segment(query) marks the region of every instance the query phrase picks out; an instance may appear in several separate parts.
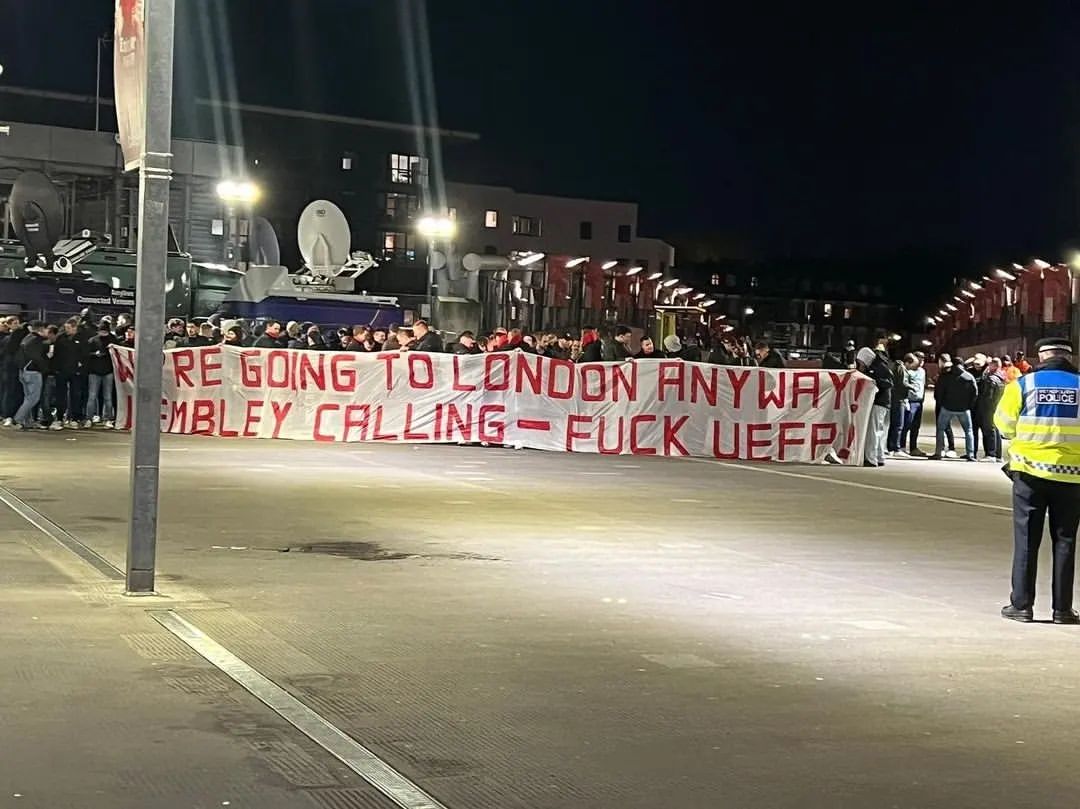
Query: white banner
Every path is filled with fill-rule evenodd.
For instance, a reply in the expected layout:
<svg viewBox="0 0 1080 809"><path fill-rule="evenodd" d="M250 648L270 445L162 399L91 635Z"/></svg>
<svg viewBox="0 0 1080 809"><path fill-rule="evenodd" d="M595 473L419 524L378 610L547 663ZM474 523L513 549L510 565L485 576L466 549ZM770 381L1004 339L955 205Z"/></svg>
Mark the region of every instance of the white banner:
<svg viewBox="0 0 1080 809"><path fill-rule="evenodd" d="M144 147L145 137L147 63L146 58L145 17L145 0L116 0L114 19L114 93L120 143L126 171L131 171L139 167Z"/></svg>
<svg viewBox="0 0 1080 809"><path fill-rule="evenodd" d="M794 462L820 462L830 448L849 463L860 463L875 386L869 378L853 371L781 370L721 366L672 360L654 360L579 364L511 351L469 356L412 352L362 353L219 347L165 350L161 424L162 432L252 438L279 438L333 442L490 442L545 450ZM134 349L112 347L118 400L117 427L130 428L134 385Z"/></svg>

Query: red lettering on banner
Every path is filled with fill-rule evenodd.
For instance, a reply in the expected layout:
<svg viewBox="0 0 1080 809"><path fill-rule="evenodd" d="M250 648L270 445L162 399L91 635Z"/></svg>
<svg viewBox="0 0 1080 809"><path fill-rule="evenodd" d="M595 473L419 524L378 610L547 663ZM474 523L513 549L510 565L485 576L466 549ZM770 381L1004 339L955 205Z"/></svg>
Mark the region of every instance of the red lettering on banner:
<svg viewBox="0 0 1080 809"><path fill-rule="evenodd" d="M405 404L405 418L403 434L404 440L410 440L425 441L430 439L430 434L413 430L414 406L410 403Z"/></svg>
<svg viewBox="0 0 1080 809"><path fill-rule="evenodd" d="M736 422L722 422L715 419L712 423L712 453L715 458L726 460L737 460L740 456L740 439L741 425ZM722 443L721 436L724 427L729 425L731 426L732 444L732 448L730 452L724 451L721 447Z"/></svg>
<svg viewBox="0 0 1080 809"><path fill-rule="evenodd" d="M624 363L616 366L610 366L612 373L612 402L620 401L620 387L625 393L628 401L637 401L638 363Z"/></svg>
<svg viewBox="0 0 1080 809"><path fill-rule="evenodd" d="M751 370L737 371L730 369L725 369L733 390L733 407L738 410L741 406L741 398L743 388L749 379L751 374Z"/></svg>
<svg viewBox="0 0 1080 809"><path fill-rule="evenodd" d="M787 448L793 446L802 446L806 444L806 438L800 434L793 436L788 434L800 431L805 430L807 424L800 422L781 422L779 425L779 430L777 442L778 448L777 459L781 461L785 460L787 456Z"/></svg>
<svg viewBox="0 0 1080 809"><path fill-rule="evenodd" d="M132 395L128 394L124 397L126 401L125 413L126 415L124 424L122 428L124 430L129 430L132 428L133 412L134 404Z"/></svg>
<svg viewBox="0 0 1080 809"><path fill-rule="evenodd" d="M685 363L681 361L659 361L658 366L658 381L657 388L658 400L662 402L667 400L666 391L667 387L674 387L676 392L675 399L682 402L684 398L684 385ZM669 371L675 372L669 376Z"/></svg>
<svg viewBox="0 0 1080 809"><path fill-rule="evenodd" d="M334 412L338 411L340 406L334 403L320 404L315 411L314 418L313 437L316 442L335 442L333 434L322 433L322 425L324 414L329 411Z"/></svg>
<svg viewBox="0 0 1080 809"><path fill-rule="evenodd" d="M265 382L267 387L271 388L286 389L290 388L290 353L282 350L271 350L264 354L265 374Z"/></svg>
<svg viewBox="0 0 1080 809"><path fill-rule="evenodd" d="M690 402L697 403L701 397L711 406L716 406L717 400L718 369L714 367L704 369L695 363L690 366L691 373L690 386Z"/></svg>
<svg viewBox="0 0 1080 809"><path fill-rule="evenodd" d="M786 371L777 371L774 378L769 371L759 370L758 375L758 408L764 410L770 404L780 408L784 407L786 381ZM776 379L776 388L770 390L765 386L772 378Z"/></svg>
<svg viewBox="0 0 1080 809"><path fill-rule="evenodd" d="M522 352L517 355L515 382L515 391L519 394L523 392L526 378L533 393L539 395L543 389L542 377L543 359L538 356L533 356Z"/></svg>
<svg viewBox="0 0 1080 809"><path fill-rule="evenodd" d="M444 405L441 403L436 403L434 411L434 421L433 440L437 442L442 441L443 425L443 415Z"/></svg>
<svg viewBox="0 0 1080 809"><path fill-rule="evenodd" d="M122 351L117 349L113 351L113 356L115 360L117 382L124 383L134 379L134 351Z"/></svg>
<svg viewBox="0 0 1080 809"><path fill-rule="evenodd" d="M194 401L192 405L191 427L190 432L193 434L200 434L213 435L215 432L215 409L214 402L210 400L199 399Z"/></svg>
<svg viewBox="0 0 1080 809"><path fill-rule="evenodd" d="M496 414L504 414L506 409L503 405L490 404L481 406L478 414L479 426L479 436L481 441L500 444L505 441L505 422L501 420L493 421L489 424L487 420L489 415ZM488 431L489 426L493 432Z"/></svg>
<svg viewBox="0 0 1080 809"><path fill-rule="evenodd" d="M472 442L472 404L465 404L465 416L463 420L458 405L450 402L447 406L446 419L446 440L454 440L455 429L459 434L461 440Z"/></svg>
<svg viewBox="0 0 1080 809"><path fill-rule="evenodd" d="M864 389L871 380L867 377L860 374L856 380L853 395L852 413L857 409L857 403Z"/></svg>
<svg viewBox="0 0 1080 809"><path fill-rule="evenodd" d="M490 391L508 391L510 382L510 357L508 353L501 352L497 353L489 353L485 355L484 382L484 389ZM502 380L496 384L493 379L493 371L496 365L501 365L502 375Z"/></svg>
<svg viewBox="0 0 1080 809"><path fill-rule="evenodd" d="M190 349L180 349L169 352L168 356L173 360L173 371L176 381L178 387L185 387L192 388L197 387L188 373L196 368L194 352Z"/></svg>
<svg viewBox="0 0 1080 809"><path fill-rule="evenodd" d="M758 448L769 448L772 442L769 438L759 439L755 439L755 433L764 433L770 431L772 425L767 423L746 424L747 440L747 459L751 460L766 461L773 460L770 454L761 455L756 455L754 450Z"/></svg>
<svg viewBox="0 0 1080 809"><path fill-rule="evenodd" d="M594 364L588 364L580 366L581 388L580 395L582 400L588 402L597 402L604 401L607 395L606 376L606 370L605 366ZM595 393L590 393L589 388L589 373L593 373L599 381L599 390Z"/></svg>
<svg viewBox="0 0 1080 809"><path fill-rule="evenodd" d="M377 355L377 359L384 362L385 366L385 388L388 392L393 390L393 362L401 356L396 352L390 352L388 353L381 353Z"/></svg>
<svg viewBox="0 0 1080 809"><path fill-rule="evenodd" d="M205 387L222 386L222 380L219 373L222 369L221 356L221 348L217 346L202 348L199 353L200 377L200 384Z"/></svg>
<svg viewBox="0 0 1080 809"><path fill-rule="evenodd" d="M679 440L678 433L689 419L688 414L674 418L670 416L665 416L663 424L663 440L664 444L663 455L668 456L677 453L672 452L673 448L678 448L679 452L677 454L684 456L690 455L684 444Z"/></svg>
<svg viewBox="0 0 1080 809"><path fill-rule="evenodd" d="M850 373L839 373L830 371L828 374L833 387L834 398L833 405L833 409L840 409L842 405L842 397L845 389L854 375Z"/></svg>
<svg viewBox="0 0 1080 809"><path fill-rule="evenodd" d="M620 416L616 418L616 435L617 441L614 447L605 446L605 437L610 416L599 416L598 445L600 454L622 454L624 443L623 427L624 429L624 418Z"/></svg>
<svg viewBox="0 0 1080 809"><path fill-rule="evenodd" d="M409 384L411 388L420 390L433 389L435 382L434 368L431 357L426 353L411 353L407 354L408 362ZM423 368L426 377L421 379L417 372L418 368Z"/></svg>
<svg viewBox="0 0 1080 809"><path fill-rule="evenodd" d="M226 399L219 399L219 428L218 435L222 437L238 437L239 433L237 430L226 428L227 418Z"/></svg>
<svg viewBox="0 0 1080 809"><path fill-rule="evenodd" d="M375 423L373 433L373 439L377 441L395 441L399 439L396 434L390 433L383 434L381 431L384 408L380 405L375 408Z"/></svg>
<svg viewBox="0 0 1080 809"><path fill-rule="evenodd" d="M549 361L549 373L547 387L547 396L552 399L565 400L573 397L575 386L575 364L568 360L558 359ZM558 379L560 370L565 372L565 387L558 387Z"/></svg>
<svg viewBox="0 0 1080 809"><path fill-rule="evenodd" d="M249 360L253 358L258 359L261 354L257 351L241 351L240 356L241 379L243 387L254 388L261 387L262 381L262 369L260 364L249 364Z"/></svg>
<svg viewBox="0 0 1080 809"><path fill-rule="evenodd" d="M367 437L370 415L370 405L364 404L350 404L345 407L344 422L343 441L349 442L350 436L350 432L355 429L360 430L360 440L364 441Z"/></svg>
<svg viewBox="0 0 1080 809"><path fill-rule="evenodd" d="M641 446L638 435L638 429L640 425L646 424L656 423L656 416L649 414L643 414L632 416L630 422L630 450L633 455L656 455L657 451L655 448Z"/></svg>
<svg viewBox="0 0 1080 809"><path fill-rule="evenodd" d="M799 406L800 395L807 395L811 396L813 407L819 407L821 397L821 374L816 371L797 371L792 374L791 401L791 407L795 408Z"/></svg>
<svg viewBox="0 0 1080 809"><path fill-rule="evenodd" d="M271 408L274 421L274 425L272 437L277 438L279 437L284 420L288 415L292 407L292 402L279 403L271 400Z"/></svg>
<svg viewBox="0 0 1080 809"><path fill-rule="evenodd" d="M832 447L838 435L838 426L834 423L816 423L811 425L810 438L810 450L811 460L817 460L817 453L819 449L823 447L828 448Z"/></svg>
<svg viewBox="0 0 1080 809"><path fill-rule="evenodd" d="M188 411L187 402L179 401L173 401L171 405L170 411L167 415L163 414L163 418L167 423L167 432L172 432L175 426L179 421L181 428L179 433L184 434L188 432L187 427L187 419ZM163 404L169 400L163 399Z"/></svg>
<svg viewBox="0 0 1080 809"><path fill-rule="evenodd" d="M246 407L243 431L242 433L244 437L257 437L257 432L252 431L251 427L260 423L261 417L255 412L263 407L264 402L260 400L247 400Z"/></svg>
<svg viewBox="0 0 1080 809"><path fill-rule="evenodd" d="M461 383L460 376L460 365L461 355L454 355L452 360L453 368L453 381L452 388L456 391L476 391L476 385L465 385Z"/></svg>
<svg viewBox="0 0 1080 809"><path fill-rule="evenodd" d="M326 381L324 360L326 356L321 352L302 352L297 355L290 352L290 356L298 356L298 374L300 381L299 388L306 390L313 386L316 390L326 391Z"/></svg>
<svg viewBox="0 0 1080 809"><path fill-rule="evenodd" d="M579 425L590 424L592 420L592 416L587 416L572 414L567 417L566 442L566 451L570 452L574 451L574 440L581 440L591 438L591 432L580 432L575 428Z"/></svg>
<svg viewBox="0 0 1080 809"><path fill-rule="evenodd" d="M340 353L331 354L330 362L331 380L334 391L339 392L347 392L356 390L358 375L351 355Z"/></svg>

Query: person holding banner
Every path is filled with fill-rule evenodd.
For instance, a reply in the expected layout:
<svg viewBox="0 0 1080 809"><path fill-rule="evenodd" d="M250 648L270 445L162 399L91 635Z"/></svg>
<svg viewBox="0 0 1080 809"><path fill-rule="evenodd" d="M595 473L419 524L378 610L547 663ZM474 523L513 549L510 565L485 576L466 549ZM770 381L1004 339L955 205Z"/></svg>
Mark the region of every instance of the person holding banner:
<svg viewBox="0 0 1080 809"><path fill-rule="evenodd" d="M877 390L873 403L864 452L864 467L881 467L885 465L885 455L892 394L892 374L888 363L879 353L868 347L863 347L856 353L856 368L875 382Z"/></svg>

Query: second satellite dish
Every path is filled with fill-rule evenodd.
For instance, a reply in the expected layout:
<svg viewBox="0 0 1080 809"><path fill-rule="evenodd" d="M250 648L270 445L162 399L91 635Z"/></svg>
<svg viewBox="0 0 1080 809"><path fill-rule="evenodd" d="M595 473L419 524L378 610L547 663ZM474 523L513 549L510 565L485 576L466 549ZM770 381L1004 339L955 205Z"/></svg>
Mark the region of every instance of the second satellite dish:
<svg viewBox="0 0 1080 809"><path fill-rule="evenodd" d="M326 200L316 200L308 205L301 214L298 224L298 242L300 251L306 265L314 274L333 276L348 261L351 242L351 232L344 214L335 204Z"/></svg>
<svg viewBox="0 0 1080 809"><path fill-rule="evenodd" d="M252 223L252 235L250 252L252 263L259 265L275 266L280 265L280 249L275 230L269 221L263 217L256 217Z"/></svg>

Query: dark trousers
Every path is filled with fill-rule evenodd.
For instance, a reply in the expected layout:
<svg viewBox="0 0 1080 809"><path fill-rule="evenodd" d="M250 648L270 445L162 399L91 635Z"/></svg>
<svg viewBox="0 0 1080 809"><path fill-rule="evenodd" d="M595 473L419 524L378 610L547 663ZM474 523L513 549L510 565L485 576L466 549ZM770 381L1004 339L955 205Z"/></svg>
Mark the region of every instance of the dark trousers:
<svg viewBox="0 0 1080 809"><path fill-rule="evenodd" d="M1034 605L1038 557L1046 517L1049 512L1053 567L1052 601L1054 612L1072 609L1077 530L1080 523L1080 485L1044 479L1021 473L1015 473L1013 482L1014 549L1011 604L1020 609L1029 609Z"/></svg>
<svg viewBox="0 0 1080 809"><path fill-rule="evenodd" d="M993 414L986 414L980 415L976 414L973 424L974 443L975 455L978 455L981 433L985 457L1001 460L1001 439L993 423Z"/></svg>
<svg viewBox="0 0 1080 809"><path fill-rule="evenodd" d="M918 442L921 426L923 403L919 402L909 402L909 409L903 413L903 424L899 443L901 448L907 446L910 454L915 454L918 447Z"/></svg>
<svg viewBox="0 0 1080 809"><path fill-rule="evenodd" d="M22 385L19 376L19 366L13 362L0 361L0 374L3 378L2 391L2 397L0 397L0 418L13 418L22 402L23 394Z"/></svg>
<svg viewBox="0 0 1080 809"><path fill-rule="evenodd" d="M57 373L55 377L52 402L56 412L56 418L61 421L65 420L82 421L84 417L85 402L87 394L87 381L85 375Z"/></svg>
<svg viewBox="0 0 1080 809"><path fill-rule="evenodd" d="M948 428L944 432L945 443L949 451L955 452L955 438L950 424ZM937 422L938 414L942 408L935 403L934 413L935 417L935 422Z"/></svg>
<svg viewBox="0 0 1080 809"><path fill-rule="evenodd" d="M887 437L887 451L894 452L902 448L900 440L906 410L902 401L898 403L892 403L890 407L890 416L889 427Z"/></svg>

